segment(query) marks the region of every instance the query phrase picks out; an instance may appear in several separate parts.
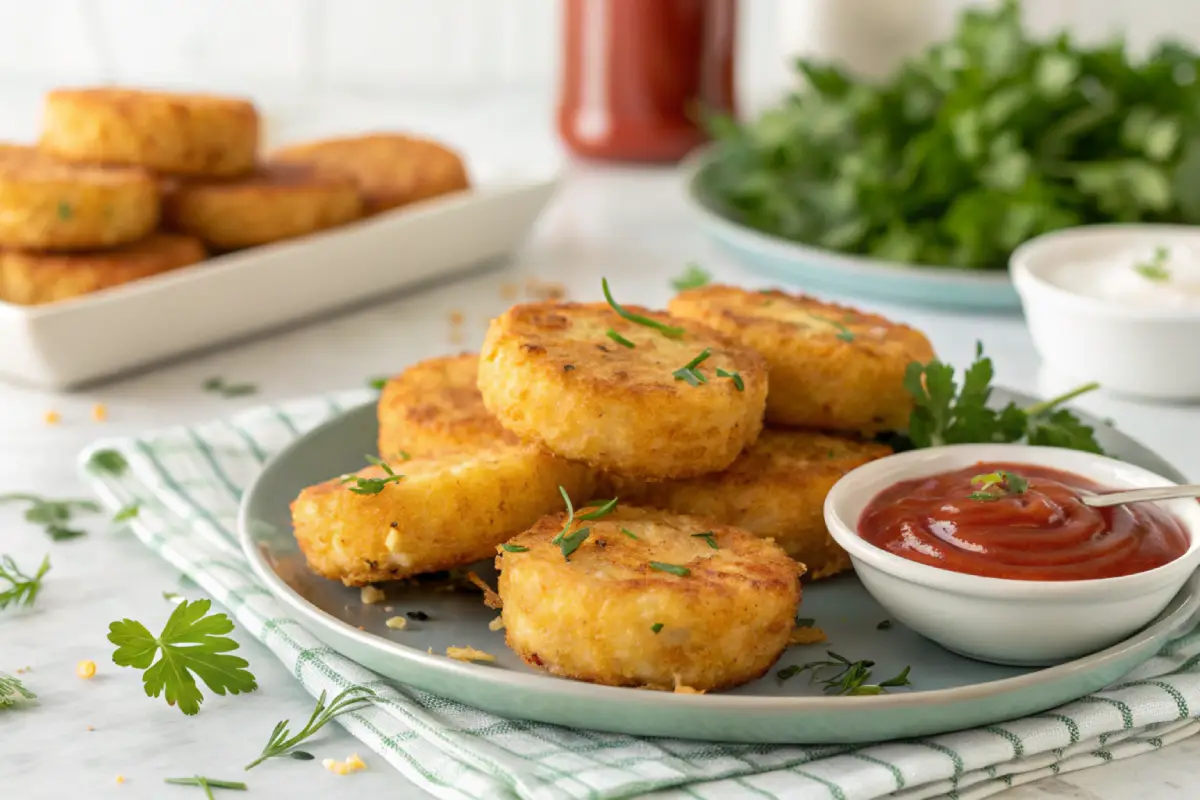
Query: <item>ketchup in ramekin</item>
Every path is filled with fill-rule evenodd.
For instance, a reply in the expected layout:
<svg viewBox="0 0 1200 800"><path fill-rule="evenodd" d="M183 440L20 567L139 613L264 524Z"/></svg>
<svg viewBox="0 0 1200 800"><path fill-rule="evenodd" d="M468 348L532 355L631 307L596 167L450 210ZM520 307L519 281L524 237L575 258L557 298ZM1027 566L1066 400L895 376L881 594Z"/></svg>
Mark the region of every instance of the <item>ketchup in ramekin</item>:
<svg viewBox="0 0 1200 800"><path fill-rule="evenodd" d="M1038 581L1068 581L1118 577L1156 569L1182 556L1191 544L1182 522L1151 502L1095 509L1080 502L1081 491L1096 493L1113 491L1077 474L1025 464L981 463L967 468L895 484L877 495L868 505L858 521L858 534L869 543L907 559L957 572L995 578Z"/></svg>

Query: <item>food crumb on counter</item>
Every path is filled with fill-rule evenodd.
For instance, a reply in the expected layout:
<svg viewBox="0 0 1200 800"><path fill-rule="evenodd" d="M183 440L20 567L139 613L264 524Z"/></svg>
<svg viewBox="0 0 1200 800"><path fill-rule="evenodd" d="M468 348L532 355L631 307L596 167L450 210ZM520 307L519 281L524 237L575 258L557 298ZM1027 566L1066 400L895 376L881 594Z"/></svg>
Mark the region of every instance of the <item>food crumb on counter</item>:
<svg viewBox="0 0 1200 800"><path fill-rule="evenodd" d="M453 311L449 312L448 318L451 325L455 326L459 326L463 324L465 318L463 312L454 309Z"/></svg>
<svg viewBox="0 0 1200 800"><path fill-rule="evenodd" d="M407 626L407 619L400 616L394 616L388 618L385 622L385 624L388 628L396 630L404 630Z"/></svg>
<svg viewBox="0 0 1200 800"><path fill-rule="evenodd" d="M465 647L459 647L451 646L446 648L446 655L450 658L466 662L495 662L495 656L469 646Z"/></svg>
<svg viewBox="0 0 1200 800"><path fill-rule="evenodd" d="M89 659L79 661L76 667L76 675L83 679L90 679L94 677L96 673L96 665L94 661Z"/></svg>
<svg viewBox="0 0 1200 800"><path fill-rule="evenodd" d="M505 283L500 286L500 295L503 300L514 300L517 298L519 291L518 285L513 283Z"/></svg>
<svg viewBox="0 0 1200 800"><path fill-rule="evenodd" d="M790 634L788 642L789 646L811 644L827 641L827 636L823 630L819 628L811 626L802 626L793 628Z"/></svg>
<svg viewBox="0 0 1200 800"><path fill-rule="evenodd" d="M88 726L85 726L85 730L89 732L93 732L95 730L94 726L90 725L86 725Z"/></svg>
<svg viewBox="0 0 1200 800"><path fill-rule="evenodd" d="M369 605L379 603L386 599L386 595L384 591L373 585L362 586L360 594L361 602Z"/></svg>
<svg viewBox="0 0 1200 800"><path fill-rule="evenodd" d="M505 626L504 621L502 616L497 616L488 625L489 630L494 631L498 631L504 629Z"/></svg>
<svg viewBox="0 0 1200 800"><path fill-rule="evenodd" d="M676 684L673 692L679 694L705 694L705 691L696 689L681 683L677 675L676 680Z"/></svg>
<svg viewBox="0 0 1200 800"><path fill-rule="evenodd" d="M322 765L329 771L339 775L344 775L366 769L367 766L357 754L352 754L343 761L328 758L323 760Z"/></svg>
<svg viewBox="0 0 1200 800"><path fill-rule="evenodd" d="M43 421L48 425L56 425L61 422L62 418L58 411L48 410L43 414Z"/></svg>
<svg viewBox="0 0 1200 800"><path fill-rule="evenodd" d="M108 416L107 406L102 403L97 403L93 405L91 412L92 419L97 422L102 422L107 420Z"/></svg>
<svg viewBox="0 0 1200 800"><path fill-rule="evenodd" d="M558 300L563 299L566 295L566 288L564 284L560 282L548 281L542 281L535 278L531 278L526 281L526 293L535 299L544 300Z"/></svg>
<svg viewBox="0 0 1200 800"><path fill-rule="evenodd" d="M117 775L115 779L116 784L120 785L126 782L126 778L122 775Z"/></svg>

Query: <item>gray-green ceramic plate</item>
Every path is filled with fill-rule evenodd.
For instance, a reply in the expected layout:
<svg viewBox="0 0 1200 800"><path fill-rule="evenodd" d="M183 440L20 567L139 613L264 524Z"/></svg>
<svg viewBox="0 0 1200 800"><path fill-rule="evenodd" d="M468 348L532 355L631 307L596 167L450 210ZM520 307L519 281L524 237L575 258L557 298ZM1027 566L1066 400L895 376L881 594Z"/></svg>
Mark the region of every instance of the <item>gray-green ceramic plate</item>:
<svg viewBox="0 0 1200 800"><path fill-rule="evenodd" d="M1100 689L1150 657L1200 607L1200 577L1194 576L1156 621L1126 641L1083 659L1046 669L1007 667L973 661L946 651L896 623L880 631L885 614L852 574L806 586L800 616L811 617L828 635L829 643L790 648L766 677L728 693L689 695L599 686L556 678L526 667L487 626L497 613L484 607L478 594L437 592L429 588L394 588L385 604L362 605L357 591L309 573L291 533L289 505L302 488L359 468L376 444L374 405L364 405L306 435L274 459L244 497L239 527L243 547L258 576L306 627L332 647L378 673L430 692L505 716L622 733L739 742L834 743L875 741L947 732L1036 713ZM830 698L801 678L779 682L776 669L824 657L827 648L853 659L874 659L880 680L911 665L912 688L878 696ZM1097 423L1104 446L1115 455L1181 482L1177 471L1133 440ZM450 645L476 647L497 656L495 665L462 663L442 655ZM420 610L430 617L399 631L385 627L386 618ZM489 564L479 564L477 572L494 586L495 574ZM1012 394L996 392L998 401L1005 402Z"/></svg>

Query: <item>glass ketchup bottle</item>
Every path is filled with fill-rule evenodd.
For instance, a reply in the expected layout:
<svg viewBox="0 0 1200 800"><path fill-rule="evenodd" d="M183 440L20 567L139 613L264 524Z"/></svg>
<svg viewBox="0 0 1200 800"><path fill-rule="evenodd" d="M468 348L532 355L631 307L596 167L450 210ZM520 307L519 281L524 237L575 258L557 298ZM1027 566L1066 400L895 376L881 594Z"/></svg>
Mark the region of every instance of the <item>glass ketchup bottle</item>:
<svg viewBox="0 0 1200 800"><path fill-rule="evenodd" d="M735 113L734 66L737 0L564 0L563 66L558 113L558 133L571 151L584 157L622 161L675 162L708 138L700 123L701 112Z"/></svg>

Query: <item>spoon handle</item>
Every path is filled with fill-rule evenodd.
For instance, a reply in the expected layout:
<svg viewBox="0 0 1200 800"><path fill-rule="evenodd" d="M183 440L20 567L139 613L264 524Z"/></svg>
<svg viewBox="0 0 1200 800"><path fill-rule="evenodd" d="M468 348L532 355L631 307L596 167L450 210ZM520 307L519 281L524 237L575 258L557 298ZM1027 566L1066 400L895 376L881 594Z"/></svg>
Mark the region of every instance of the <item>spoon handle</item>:
<svg viewBox="0 0 1200 800"><path fill-rule="evenodd" d="M1184 498L1200 498L1200 484L1139 489L1098 494L1088 494L1081 497L1082 502L1086 505L1093 507L1105 507L1129 503Z"/></svg>

